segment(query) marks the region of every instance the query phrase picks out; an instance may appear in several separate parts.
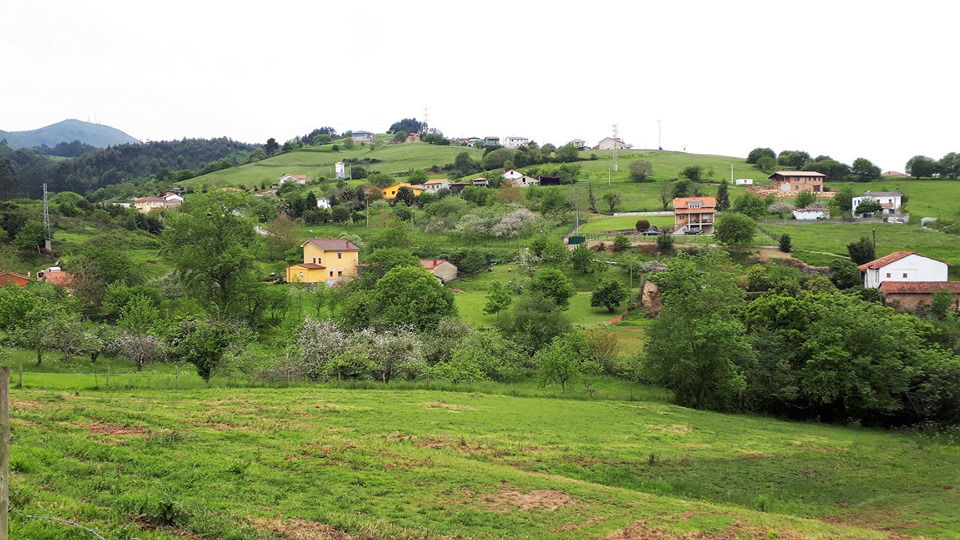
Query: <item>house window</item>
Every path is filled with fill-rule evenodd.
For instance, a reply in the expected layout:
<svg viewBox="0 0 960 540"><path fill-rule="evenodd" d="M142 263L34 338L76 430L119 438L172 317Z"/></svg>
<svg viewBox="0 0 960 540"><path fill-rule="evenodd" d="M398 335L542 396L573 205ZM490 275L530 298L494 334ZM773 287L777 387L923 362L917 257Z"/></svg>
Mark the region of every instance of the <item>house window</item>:
<svg viewBox="0 0 960 540"><path fill-rule="evenodd" d="M302 272L300 272L299 275L302 280L304 277L304 273Z"/></svg>
<svg viewBox="0 0 960 540"><path fill-rule="evenodd" d="M343 253L339 252L336 254L338 255L338 259L342 259L342 254Z"/></svg>
<svg viewBox="0 0 960 540"><path fill-rule="evenodd" d="M329 276L332 277L333 275L333 271L329 271Z"/></svg>
<svg viewBox="0 0 960 540"><path fill-rule="evenodd" d="M342 270L338 270L337 273L338 276L342 276L343 275L343 271Z"/></svg>
<svg viewBox="0 0 960 540"><path fill-rule="evenodd" d="M903 278L907 278L908 276L908 274L907 273L903 273L902 276Z"/></svg>
<svg viewBox="0 0 960 540"><path fill-rule="evenodd" d="M699 201L690 201L688 204L688 208L700 208L701 206L701 202Z"/></svg>
<svg viewBox="0 0 960 540"><path fill-rule="evenodd" d="M891 277L891 273L886 273L886 277L889 278Z"/></svg>

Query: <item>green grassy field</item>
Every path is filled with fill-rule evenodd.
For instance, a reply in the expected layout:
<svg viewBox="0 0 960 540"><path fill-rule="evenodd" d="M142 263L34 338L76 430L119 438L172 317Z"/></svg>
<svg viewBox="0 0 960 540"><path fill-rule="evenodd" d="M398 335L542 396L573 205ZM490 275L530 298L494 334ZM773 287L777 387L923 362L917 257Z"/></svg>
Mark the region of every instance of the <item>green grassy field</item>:
<svg viewBox="0 0 960 540"><path fill-rule="evenodd" d="M672 216L621 216L619 217L601 217L596 219L592 219L587 223L580 226L580 232L585 234L590 233L595 233L619 230L634 230L636 222L641 219L646 220L654 227L673 227L675 221Z"/></svg>
<svg viewBox="0 0 960 540"><path fill-rule="evenodd" d="M960 237L931 230L925 230L917 226L876 223L789 223L787 224L763 224L763 228L777 235L788 233L795 249L794 256L811 264L824 265L833 259L829 254L847 256L847 245L864 236L872 239L875 230L877 246L876 253L878 257L897 250L915 251L927 256L955 265L960 264Z"/></svg>
<svg viewBox="0 0 960 540"><path fill-rule="evenodd" d="M850 187L858 194L868 191L899 191L908 197L906 204L907 211L918 218L927 217L960 218L960 205L956 202L960 194L960 181L954 180L917 180L906 178L895 180L885 180L867 183L826 183L832 190L838 190L844 187Z"/></svg>
<svg viewBox="0 0 960 540"><path fill-rule="evenodd" d="M389 174L405 172L411 169L424 169L437 165L451 164L458 153L466 151L476 159L482 158L482 151L466 147L430 145L423 143L406 143L395 145L384 145L372 151L369 146L357 146L351 150L342 150L334 153L331 145L304 148L282 154L257 162L215 172L181 182L188 187L227 185L259 186L262 182L273 183L284 173L306 175L310 178L334 178L334 164L345 159L378 159L382 162L362 166L369 171L378 171Z"/></svg>
<svg viewBox="0 0 960 540"><path fill-rule="evenodd" d="M13 389L12 538L86 538L85 533L61 524L24 518L25 514L74 520L110 538L343 538L336 530L361 538L495 537L540 538L665 538L700 531L717 538L882 538L891 534L954 535L960 530L960 516L955 512L960 471L959 449L908 435L700 412L656 402L564 400L431 391L347 390L316 388L116 392Z"/></svg>

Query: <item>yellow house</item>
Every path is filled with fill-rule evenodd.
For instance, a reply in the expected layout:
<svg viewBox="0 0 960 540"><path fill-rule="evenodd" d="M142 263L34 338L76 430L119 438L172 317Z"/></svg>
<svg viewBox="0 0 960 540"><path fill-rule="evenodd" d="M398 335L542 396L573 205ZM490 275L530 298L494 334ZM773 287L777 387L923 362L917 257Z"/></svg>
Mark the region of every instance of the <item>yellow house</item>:
<svg viewBox="0 0 960 540"><path fill-rule="evenodd" d="M401 182L382 188L381 187L382 194L382 198L386 200L391 200L395 198L399 189L402 187L406 187L413 192L416 197L420 195L425 191L421 184L413 185L409 183Z"/></svg>
<svg viewBox="0 0 960 540"><path fill-rule="evenodd" d="M359 247L346 240L335 238L315 238L307 240L300 246L303 250L303 258L304 262L286 267L286 281L292 283L307 283L349 281L357 276L359 263Z"/></svg>

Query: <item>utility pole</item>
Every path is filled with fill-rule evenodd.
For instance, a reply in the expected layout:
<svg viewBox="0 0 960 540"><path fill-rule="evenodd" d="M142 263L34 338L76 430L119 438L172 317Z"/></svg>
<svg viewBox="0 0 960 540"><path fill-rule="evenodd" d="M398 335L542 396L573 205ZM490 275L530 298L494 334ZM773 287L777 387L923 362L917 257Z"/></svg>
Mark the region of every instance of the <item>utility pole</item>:
<svg viewBox="0 0 960 540"><path fill-rule="evenodd" d="M47 184L43 182L43 209L44 231L44 243L46 251L52 251L52 239L48 203L48 197Z"/></svg>
<svg viewBox="0 0 960 540"><path fill-rule="evenodd" d="M613 172L618 172L618 148L619 150L618 128L617 124L613 124L613 137L614 141L613 146Z"/></svg>
<svg viewBox="0 0 960 540"><path fill-rule="evenodd" d="M732 185L734 182L734 167L732 163L730 166L730 181Z"/></svg>

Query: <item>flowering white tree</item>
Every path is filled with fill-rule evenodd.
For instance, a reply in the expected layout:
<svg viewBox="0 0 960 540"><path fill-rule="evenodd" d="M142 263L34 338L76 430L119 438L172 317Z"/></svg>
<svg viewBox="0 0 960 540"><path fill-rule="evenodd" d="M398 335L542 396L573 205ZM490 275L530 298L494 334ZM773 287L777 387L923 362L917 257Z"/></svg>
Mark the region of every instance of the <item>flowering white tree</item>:
<svg viewBox="0 0 960 540"><path fill-rule="evenodd" d="M158 361L163 357L164 353L163 345L160 340L153 336L148 334L134 335L130 333L119 338L116 342L116 348L120 356L136 363L138 371L142 370L144 364L148 362Z"/></svg>
<svg viewBox="0 0 960 540"><path fill-rule="evenodd" d="M379 331L369 328L357 333L357 337L366 344L367 358L372 376L384 383L388 383L395 378L414 378L426 369L426 364L421 344L416 334L407 329L400 328L393 330Z"/></svg>
<svg viewBox="0 0 960 540"><path fill-rule="evenodd" d="M338 354L344 350L352 341L349 337L336 323L329 321L319 321L307 319L303 327L298 333L294 341L298 363L308 368L308 373L315 377L320 376L325 369L327 364Z"/></svg>

